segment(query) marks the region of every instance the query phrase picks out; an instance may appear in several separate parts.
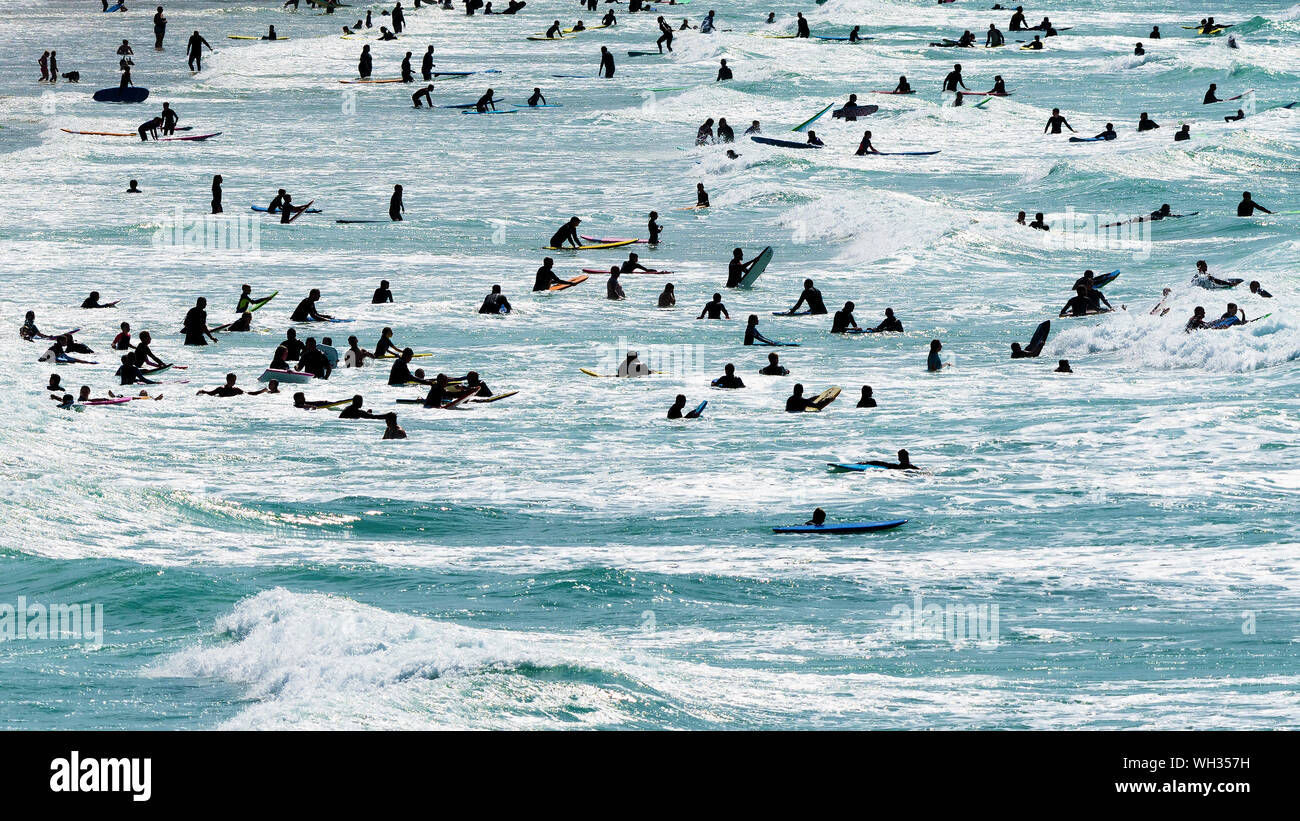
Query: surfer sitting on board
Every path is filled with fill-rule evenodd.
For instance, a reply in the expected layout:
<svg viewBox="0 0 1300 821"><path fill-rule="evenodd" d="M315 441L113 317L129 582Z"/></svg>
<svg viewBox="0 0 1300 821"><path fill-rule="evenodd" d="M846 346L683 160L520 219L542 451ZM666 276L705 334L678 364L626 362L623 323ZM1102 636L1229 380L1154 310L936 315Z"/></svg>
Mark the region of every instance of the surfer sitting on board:
<svg viewBox="0 0 1300 821"><path fill-rule="evenodd" d="M547 105L546 99L542 93L540 87L534 87L533 92L526 102L530 107L545 106Z"/></svg>

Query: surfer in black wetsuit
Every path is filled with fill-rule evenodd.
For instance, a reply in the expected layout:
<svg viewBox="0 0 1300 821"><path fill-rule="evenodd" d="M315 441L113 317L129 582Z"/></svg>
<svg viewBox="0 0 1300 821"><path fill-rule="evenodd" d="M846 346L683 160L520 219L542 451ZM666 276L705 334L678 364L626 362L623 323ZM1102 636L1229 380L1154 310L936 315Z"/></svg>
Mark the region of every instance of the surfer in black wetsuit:
<svg viewBox="0 0 1300 821"><path fill-rule="evenodd" d="M1268 214L1274 213L1253 200L1251 192L1243 192L1243 200L1238 204L1236 214L1240 217L1251 217L1256 210Z"/></svg>
<svg viewBox="0 0 1300 821"><path fill-rule="evenodd" d="M553 269L554 261L550 256L543 259L543 264L537 270L532 292L547 291L553 285L566 282L557 276Z"/></svg>
<svg viewBox="0 0 1300 821"><path fill-rule="evenodd" d="M803 285L803 289L796 303L787 313L791 315L796 314L801 306L807 305L808 313L812 315L823 315L828 313L823 300L820 290L814 287L814 280L805 278Z"/></svg>
<svg viewBox="0 0 1300 821"><path fill-rule="evenodd" d="M885 308L885 319L873 329L876 332L904 333L904 328L900 320L897 319L892 308Z"/></svg>
<svg viewBox="0 0 1300 821"><path fill-rule="evenodd" d="M726 59L720 59L720 65L715 82L729 81L733 79L733 72L728 66Z"/></svg>
<svg viewBox="0 0 1300 821"><path fill-rule="evenodd" d="M1103 131L1096 135L1096 138L1101 140L1108 141L1114 140L1118 138L1118 135L1112 123L1106 123L1105 128Z"/></svg>
<svg viewBox="0 0 1300 821"><path fill-rule="evenodd" d="M706 303L697 319L702 319L707 318L713 320L724 319L730 319L729 314L724 304L720 293L714 293L710 302Z"/></svg>
<svg viewBox="0 0 1300 821"><path fill-rule="evenodd" d="M372 295L372 304L380 304L391 303L394 301L389 281L385 279L381 281L379 285Z"/></svg>
<svg viewBox="0 0 1300 821"><path fill-rule="evenodd" d="M1050 231L1050 227L1045 220L1045 215L1041 212L1037 212L1033 221L1030 222L1029 227L1032 229L1046 231Z"/></svg>
<svg viewBox="0 0 1300 821"><path fill-rule="evenodd" d="M318 347L314 337L308 337L305 341L304 348L298 363L298 369L311 374L318 379L327 379L332 371L328 358L324 354Z"/></svg>
<svg viewBox="0 0 1300 821"><path fill-rule="evenodd" d="M1232 122L1239 121L1245 118L1244 110L1238 109L1235 115L1227 115L1223 118L1225 122Z"/></svg>
<svg viewBox="0 0 1300 821"><path fill-rule="evenodd" d="M1194 310L1193 316L1189 319L1185 325L1185 332L1189 332L1208 328L1209 324L1205 320L1205 309L1201 306L1197 306Z"/></svg>
<svg viewBox="0 0 1300 821"><path fill-rule="evenodd" d="M1223 102L1216 95L1217 84L1211 83L1203 98L1203 104L1209 104Z"/></svg>
<svg viewBox="0 0 1300 821"><path fill-rule="evenodd" d="M372 58L369 45L364 45L358 60L358 68L359 78L363 80L367 79L371 76L372 70Z"/></svg>
<svg viewBox="0 0 1300 821"><path fill-rule="evenodd" d="M741 389L745 388L745 384L741 378L735 375L735 366L731 363L727 363L724 367L724 375L714 379L711 383L713 387L725 389Z"/></svg>
<svg viewBox="0 0 1300 821"><path fill-rule="evenodd" d="M546 100L539 87L534 87L533 91L526 103L531 107L546 106L547 104Z"/></svg>
<svg viewBox="0 0 1300 821"><path fill-rule="evenodd" d="M719 143L734 143L734 131L727 123L726 118L720 118L717 127L716 141Z"/></svg>
<svg viewBox="0 0 1300 821"><path fill-rule="evenodd" d="M505 297L499 284L494 284L490 292L485 298L477 312L481 314L507 314L511 312L512 308L507 298Z"/></svg>
<svg viewBox="0 0 1300 821"><path fill-rule="evenodd" d="M1022 6L1017 6L1014 13L1011 18L1009 26L1009 30L1014 31L1030 30L1026 24L1026 20Z"/></svg>
<svg viewBox="0 0 1300 821"><path fill-rule="evenodd" d="M328 321L334 317L322 314L317 311L316 304L321 297L320 289L311 289L308 296L301 301L291 315L291 322L303 322Z"/></svg>
<svg viewBox="0 0 1300 821"><path fill-rule="evenodd" d="M381 41L393 41L397 40L397 36L385 26L380 25L380 35L378 39Z"/></svg>
<svg viewBox="0 0 1300 821"><path fill-rule="evenodd" d="M551 238L549 244L553 248L558 249L563 248L566 243L575 248L579 247L581 243L577 234L578 227L582 220L576 216L572 216Z"/></svg>
<svg viewBox="0 0 1300 821"><path fill-rule="evenodd" d="M411 63L412 52L407 51L401 62L400 67L401 79L403 83L411 83L414 79L413 69Z"/></svg>
<svg viewBox="0 0 1300 821"><path fill-rule="evenodd" d="M1141 112L1137 126L1137 130L1139 133L1157 129L1161 127L1147 116L1149 115L1145 112Z"/></svg>
<svg viewBox="0 0 1300 821"><path fill-rule="evenodd" d="M830 331L831 333L840 334L848 332L849 329L858 330L859 328L853 315L855 307L855 302L849 301L844 304L843 308L839 310L834 314Z"/></svg>
<svg viewBox="0 0 1300 821"><path fill-rule="evenodd" d="M607 281L607 300L617 301L626 299L626 295L619 281L620 273L618 267L611 267L609 277Z"/></svg>
<svg viewBox="0 0 1300 821"><path fill-rule="evenodd" d="M996 75L994 79L994 84L989 93L990 96L1007 96L1009 93L1006 88L1005 83L1001 75Z"/></svg>
<svg viewBox="0 0 1300 821"><path fill-rule="evenodd" d="M91 291L88 296L81 304L81 309L93 309L110 308L115 307L117 303L107 304L101 304L99 301L100 293L97 291Z"/></svg>
<svg viewBox="0 0 1300 821"><path fill-rule="evenodd" d="M873 408L877 407L877 403L873 396L873 389L867 385L862 385L860 398L856 406L858 408Z"/></svg>
<svg viewBox="0 0 1300 821"><path fill-rule="evenodd" d="M209 338L214 343L219 342L207 325L206 299L201 297L196 300L195 306L188 311L183 322L182 331L184 335L184 345L206 345Z"/></svg>
<svg viewBox="0 0 1300 821"><path fill-rule="evenodd" d="M892 93L895 94L910 94L914 92L907 80L906 76L900 76L899 81Z"/></svg>
<svg viewBox="0 0 1300 821"><path fill-rule="evenodd" d="M1071 297L1057 315L1064 318L1067 314L1076 317L1083 316L1091 312L1101 313L1100 306L1091 295L1087 286L1080 284L1075 287L1075 296Z"/></svg>
<svg viewBox="0 0 1300 821"><path fill-rule="evenodd" d="M648 244L654 245L659 244L662 228L657 221L658 215L657 211L651 211L648 216L648 221L647 225L649 234Z"/></svg>
<svg viewBox="0 0 1300 821"><path fill-rule="evenodd" d="M683 413L685 407L686 399L685 395L679 394L675 398L674 403L669 409L667 413L667 419L698 418L701 414L694 410L687 413Z"/></svg>
<svg viewBox="0 0 1300 821"><path fill-rule="evenodd" d="M413 107L418 108L422 108L422 103L427 103L430 108L433 108L432 98L431 94L435 87L433 83L429 83L428 85L412 94Z"/></svg>
<svg viewBox="0 0 1300 821"><path fill-rule="evenodd" d="M872 145L872 131L865 131L854 156L862 156L870 154L877 154L881 153Z"/></svg>
<svg viewBox="0 0 1300 821"><path fill-rule="evenodd" d="M953 70L946 75L943 84L943 91L948 92L957 92L959 84L962 89L966 89L962 76L962 68L960 64L955 64Z"/></svg>
<svg viewBox="0 0 1300 821"><path fill-rule="evenodd" d="M995 24L990 24L986 36L985 47L996 47L1001 46L1005 43L1004 36L996 26Z"/></svg>
<svg viewBox="0 0 1300 821"><path fill-rule="evenodd" d="M810 37L810 28L808 23L801 12L797 12L797 28L796 37L806 39Z"/></svg>
<svg viewBox="0 0 1300 821"><path fill-rule="evenodd" d="M413 349L407 348L402 350L400 355L391 367L388 382L389 386L399 386L412 383L433 384L430 380L419 378L412 374L409 369L409 364L414 354Z"/></svg>
<svg viewBox="0 0 1300 821"><path fill-rule="evenodd" d="M157 6L156 12L153 18L153 29L155 37L155 49L160 51L163 47L163 41L165 33L167 20L163 14L163 6Z"/></svg>
<svg viewBox="0 0 1300 821"><path fill-rule="evenodd" d="M395 344L393 340L393 331L391 327L386 327L382 329L380 338L376 344L373 356L377 358L397 356L401 351Z"/></svg>
<svg viewBox="0 0 1300 821"><path fill-rule="evenodd" d="M1076 133L1065 117L1060 114L1059 108L1054 108L1045 126L1043 133L1048 133L1049 129L1052 134L1062 134L1061 130L1062 126L1069 129L1072 133Z"/></svg>
<svg viewBox="0 0 1300 821"><path fill-rule="evenodd" d="M165 136L174 135L178 121L178 116L168 103L164 101L162 109L159 115L162 121L162 131Z"/></svg>
<svg viewBox="0 0 1300 821"><path fill-rule="evenodd" d="M615 74L615 64L612 54L606 46L601 46L601 57L597 76L607 79L613 78Z"/></svg>
<svg viewBox="0 0 1300 821"><path fill-rule="evenodd" d="M236 386L237 375L233 373L228 373L225 378L225 384L216 388L205 390L201 389L196 392L196 395L203 395L227 398L244 394L244 390Z"/></svg>
<svg viewBox="0 0 1300 821"><path fill-rule="evenodd" d="M390 19L393 25L393 29L396 34L400 34L404 30L405 18L401 3L399 0L395 5L390 14Z"/></svg>
<svg viewBox="0 0 1300 821"><path fill-rule="evenodd" d="M801 413L806 411L820 409L814 403L803 396L803 385L796 383L792 389L792 395L786 400L785 411L792 413Z"/></svg>
<svg viewBox="0 0 1300 821"><path fill-rule="evenodd" d="M434 53L434 45L429 45L422 57L421 68L422 79L427 82L432 81L432 70L435 65L433 61Z"/></svg>
<svg viewBox="0 0 1300 821"><path fill-rule="evenodd" d="M475 102L475 110L480 113L484 113L490 108L495 111L494 89L488 88L486 92Z"/></svg>
<svg viewBox="0 0 1300 821"><path fill-rule="evenodd" d="M897 455L898 461L895 463L885 461L871 460L861 462L861 464L871 465L887 469L896 470L918 470L920 469L911 462L909 452L905 449L900 449Z"/></svg>
<svg viewBox="0 0 1300 821"><path fill-rule="evenodd" d="M141 140L147 142L151 138L156 141L160 137L158 133L164 122L161 117L154 117L140 125L137 130Z"/></svg>
<svg viewBox="0 0 1300 821"><path fill-rule="evenodd" d="M639 262L639 255L635 253L630 253L627 260L619 266L620 273L625 274L632 273L636 271L651 271L651 269Z"/></svg>
<svg viewBox="0 0 1300 821"><path fill-rule="evenodd" d="M201 61L202 47L206 46L210 52L214 50L196 29L187 41L187 50L188 64L191 71L196 73L201 71Z"/></svg>
<svg viewBox="0 0 1300 821"><path fill-rule="evenodd" d="M1175 135L1174 140L1175 142L1182 141L1189 141L1191 138L1190 129L1190 125L1186 124L1182 124L1181 128Z"/></svg>
<svg viewBox="0 0 1300 821"><path fill-rule="evenodd" d="M151 350L152 338L148 331L141 331L138 338L138 342L135 348L135 360L139 366L144 367L156 368L167 367L165 363Z"/></svg>
<svg viewBox="0 0 1300 821"><path fill-rule="evenodd" d="M672 42L674 35L672 27L666 23L664 17L660 16L657 20L657 26L661 33L656 42L659 52L663 54L665 46L670 53L673 51L672 46Z"/></svg>
<svg viewBox="0 0 1300 821"><path fill-rule="evenodd" d="M730 288L738 288L744 276L751 270L758 258L758 256L748 262L743 262L743 249L736 247L733 251L733 257L728 266L728 274L725 287Z"/></svg>
<svg viewBox="0 0 1300 821"><path fill-rule="evenodd" d="M391 221L403 221L402 213L405 211L403 200L403 186L395 183L393 192L390 198L389 211L389 216Z"/></svg>
<svg viewBox="0 0 1300 821"><path fill-rule="evenodd" d="M702 183L697 183L696 188L697 199L696 208L706 208L710 207L710 203L709 196Z"/></svg>
<svg viewBox="0 0 1300 821"><path fill-rule="evenodd" d="M432 382L426 382L431 386L423 402L423 407L441 409L444 404L448 399L448 377L443 373L439 373Z"/></svg>
<svg viewBox="0 0 1300 821"><path fill-rule="evenodd" d="M860 35L860 26L855 25L851 30L848 37L848 41L851 43L859 43L862 39Z"/></svg>

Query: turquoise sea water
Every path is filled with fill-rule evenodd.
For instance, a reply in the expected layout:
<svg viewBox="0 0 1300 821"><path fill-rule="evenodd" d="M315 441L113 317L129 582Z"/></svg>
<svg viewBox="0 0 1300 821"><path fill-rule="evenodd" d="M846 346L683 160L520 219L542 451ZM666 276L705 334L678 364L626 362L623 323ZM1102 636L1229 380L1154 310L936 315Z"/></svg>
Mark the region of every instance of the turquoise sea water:
<svg viewBox="0 0 1300 821"><path fill-rule="evenodd" d="M1239 47L1183 29L1205 14L1175 2L1051 2L1025 12L1072 28L1031 54L988 2L695 3L661 13L677 23L716 8L722 33L680 32L671 58L627 58L653 44L655 14L619 15L619 26L556 44L524 40L553 21L594 20L574 2L532 0L522 15L486 17L407 6L408 31L396 44L371 42L377 77L395 77L401 54L435 44L438 69L500 71L436 84L437 104L472 102L489 86L514 103L538 85L559 108L488 117L413 108L405 85L348 86L362 43L337 36L364 6L326 16L269 2L169 4L166 50L152 50L151 3L106 16L95 5L17 1L6 8L29 23L0 32L0 277L0 382L11 415L0 434L0 602L102 603L105 640L0 642L0 721L23 728L1255 728L1298 724L1297 490L1300 215L1230 217L1243 189L1273 210L1300 210L1300 110L1264 110L1300 98L1300 5L1240 2L1220 11ZM381 442L382 425L293 410L286 397L196 398L232 370L251 388L301 296L316 286L325 311L356 320L325 329L339 348L353 332L369 347L387 325L430 372L476 370L509 400L444 414L392 403L417 391L386 387L383 369L341 370L307 395L398 411L409 440ZM45 331L77 327L102 364L57 369L69 386L113 387L108 344L120 321L154 332L156 351L188 367L160 401L63 413L41 391L51 371L13 331L31 309ZM606 302L602 276L560 295L528 294L546 239L573 213L590 236L642 236L652 207L665 225L664 244L638 253L671 276L626 275L627 302ZM212 173L224 175L226 214L244 218L282 187L323 210L286 227L261 216L254 251L158 247L157 233L206 213ZM828 149L796 152L737 142L738 161L692 141L707 116L778 135L851 92L882 110L853 124L825 117L813 126ZM228 322L242 282L281 296L254 316L259 332L185 349L175 331L195 296L207 296L213 321ZM907 334L832 338L827 317L779 318L811 276L832 309L851 299L864 326L893 306ZM960 641L915 627L919 605L997 607L996 641ZM731 321L695 321L738 245L750 256L768 244L775 260L752 290L724 293ZM61 131L132 132L166 100L209 142L157 144ZM822 505L833 520L910 519L889 533L817 538L771 535ZM1083 269L1123 271L1105 293L1122 313L1055 320ZM152 90L144 106L95 104L89 94L116 83L116 44L135 46L135 82ZM978 91L1001 73L1014 96L954 109L938 88L955 60ZM1149 212L1166 202L1190 218L1157 224L1121 245L1085 225ZM1186 335L1181 328L1196 304L1217 317L1230 299L1261 320L1243 329ZM792 377L758 376L768 350L739 344L749 313L769 336L801 345L777 350ZM889 458L903 447L928 473L829 473L827 461ZM844 34L855 23L876 40L855 46L753 36L792 28L798 10L817 33ZM928 49L927 43L996 22L1012 43L1005 49ZM781 412L793 382L846 392L821 415ZM579 368L609 372L628 347L669 373L636 381L590 379ZM1114 121L1120 141L1079 145L1041 132L1054 106L1084 135ZM1218 276L1260 280L1275 298L1193 286L1196 259ZM1011 362L1006 352L1048 317L1054 328L1042 359ZM622 261L617 251L554 254L561 277ZM82 83L40 87L36 59L50 47ZM334 219L383 218L393 183L406 187L407 222L339 226ZM1225 97L1254 89L1251 117L1223 123L1239 104L1199 105L1209 82ZM197 28L215 48L196 77L185 70L183 37ZM704 420L669 423L663 415L676 394L710 402ZM851 156L864 128L882 149L942 151L920 159ZM516 312L491 319L475 312L493 283L501 283ZM749 388L723 394L707 386L732 361ZM952 367L935 376L923 370L930 339L940 339ZM1013 225L1016 210L1048 214L1050 235ZM76 308L91 288L122 306L93 314ZM619 61L614 80L594 78L601 44ZM396 305L368 304L379 278L392 281ZM274 24L287 43L231 41ZM679 308L655 309L664 280L676 283ZM690 213L696 181L707 185L714 208ZM919 94L876 96L903 73ZM861 385L874 387L878 409L853 408ZM1139 137L1133 127L1144 110L1164 127ZM1178 123L1192 124L1191 142L1171 142ZM711 82L724 57L736 81ZM1169 315L1150 315L1167 287Z"/></svg>

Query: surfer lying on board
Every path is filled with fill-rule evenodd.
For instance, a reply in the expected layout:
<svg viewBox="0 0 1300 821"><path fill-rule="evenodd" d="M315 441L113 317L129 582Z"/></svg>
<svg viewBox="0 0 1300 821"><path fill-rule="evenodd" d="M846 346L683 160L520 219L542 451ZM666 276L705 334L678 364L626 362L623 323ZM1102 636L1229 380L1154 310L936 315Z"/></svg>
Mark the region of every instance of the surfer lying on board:
<svg viewBox="0 0 1300 821"><path fill-rule="evenodd" d="M638 270L643 271L648 271L652 270L639 262L639 255L636 253L629 253L628 259L619 266L620 273L625 274L632 273Z"/></svg>
<svg viewBox="0 0 1300 821"><path fill-rule="evenodd" d="M47 350L38 358L38 362L64 364L96 364L91 361L78 359L68 354L68 347L72 342L69 334L56 338Z"/></svg>
<svg viewBox="0 0 1300 821"><path fill-rule="evenodd" d="M118 304L117 301L109 303L100 303L99 298L101 294L97 291L91 291L88 296L81 304L81 309L95 309L114 308Z"/></svg>
<svg viewBox="0 0 1300 821"><path fill-rule="evenodd" d="M307 400L303 392L296 392L293 396L293 407L297 409L314 410L339 404L339 401L316 400Z"/></svg>
<svg viewBox="0 0 1300 821"><path fill-rule="evenodd" d="M352 397L351 403L341 410L338 416L339 419L385 419L390 414L377 414L361 407L364 400L362 395L358 394Z"/></svg>
<svg viewBox="0 0 1300 821"><path fill-rule="evenodd" d="M244 390L236 385L236 374L232 373L228 373L225 378L225 384L221 386L208 390L200 389L196 391L196 395L203 395L217 397L232 397L244 394Z"/></svg>
<svg viewBox="0 0 1300 821"><path fill-rule="evenodd" d="M899 449L897 457L899 462L895 463L883 461L871 460L860 462L862 464L871 465L887 469L900 470L920 470L910 460L910 455L906 449Z"/></svg>
<svg viewBox="0 0 1300 821"><path fill-rule="evenodd" d="M1229 327L1240 324L1246 324L1247 321L1244 309L1239 308L1236 304L1231 302L1227 304L1225 313L1219 319L1212 323L1214 327L1220 328Z"/></svg>
<svg viewBox="0 0 1300 821"><path fill-rule="evenodd" d="M581 223L581 218L574 216L552 236L549 243L551 247L556 249L563 248L566 243L575 248L580 246L581 243L577 233L578 227Z"/></svg>
<svg viewBox="0 0 1300 821"><path fill-rule="evenodd" d="M1216 278L1208 273L1208 264L1203 260L1198 260L1196 264L1197 273L1193 278L1193 284L1206 288L1228 288L1235 287L1240 281L1234 282Z"/></svg>
<svg viewBox="0 0 1300 821"><path fill-rule="evenodd" d="M803 285L803 290L795 304L787 313L791 315L797 313L802 306L807 305L807 313L814 315L825 315L827 311L820 290L814 287L814 280L805 278Z"/></svg>

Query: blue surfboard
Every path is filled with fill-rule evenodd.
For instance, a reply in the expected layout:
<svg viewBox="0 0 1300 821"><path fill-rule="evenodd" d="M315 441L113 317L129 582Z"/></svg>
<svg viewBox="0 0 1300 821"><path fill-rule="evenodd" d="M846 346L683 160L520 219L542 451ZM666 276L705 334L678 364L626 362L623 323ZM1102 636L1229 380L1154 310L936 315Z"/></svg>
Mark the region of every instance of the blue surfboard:
<svg viewBox="0 0 1300 821"><path fill-rule="evenodd" d="M892 529L907 523L907 519L834 524L793 526L772 528L773 533L798 534L843 534L862 533Z"/></svg>

